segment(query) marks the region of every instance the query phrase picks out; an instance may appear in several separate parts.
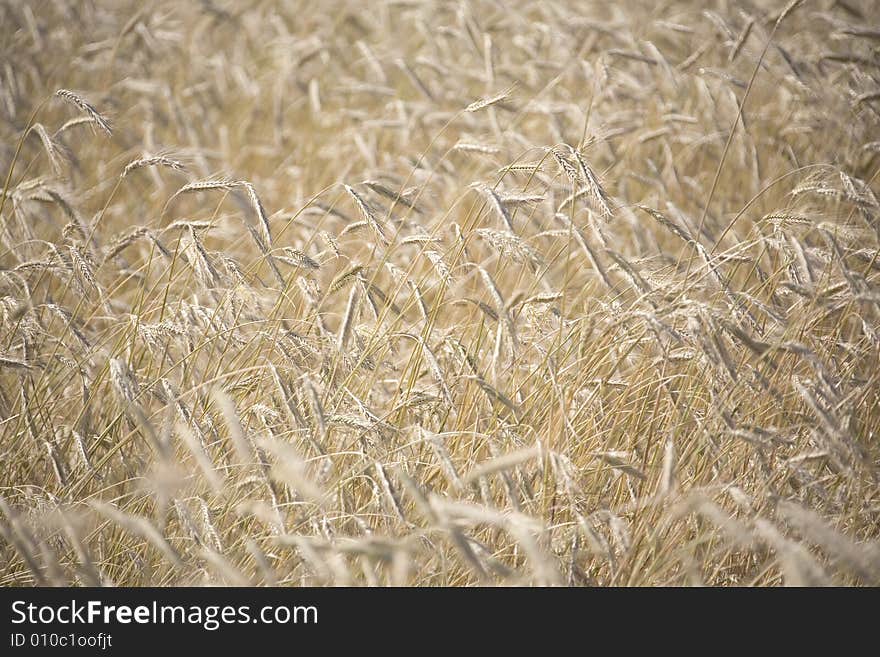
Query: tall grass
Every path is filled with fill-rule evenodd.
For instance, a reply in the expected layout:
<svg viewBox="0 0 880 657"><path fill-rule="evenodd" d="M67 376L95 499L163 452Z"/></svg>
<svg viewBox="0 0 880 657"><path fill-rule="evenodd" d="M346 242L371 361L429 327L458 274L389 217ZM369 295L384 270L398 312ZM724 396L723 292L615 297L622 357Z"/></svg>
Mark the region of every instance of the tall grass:
<svg viewBox="0 0 880 657"><path fill-rule="evenodd" d="M4 179L0 216L0 584L167 585L207 584L358 585L743 585L880 584L880 257L879 31L872 2L735 3L563 2L358 3L157 2L0 3L0 172Z"/></svg>

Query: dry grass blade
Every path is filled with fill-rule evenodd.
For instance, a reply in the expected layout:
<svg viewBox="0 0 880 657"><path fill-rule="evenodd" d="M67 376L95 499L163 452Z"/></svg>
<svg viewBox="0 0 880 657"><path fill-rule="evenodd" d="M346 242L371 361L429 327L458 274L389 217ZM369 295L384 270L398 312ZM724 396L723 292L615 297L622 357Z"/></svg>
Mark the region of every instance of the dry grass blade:
<svg viewBox="0 0 880 657"><path fill-rule="evenodd" d="M511 469L521 464L534 459L540 458L542 453L540 447L532 447L505 454L494 458L482 463L466 474L463 478L463 483L468 484L488 475Z"/></svg>
<svg viewBox="0 0 880 657"><path fill-rule="evenodd" d="M177 552L162 535L158 528L147 518L136 516L122 512L114 505L102 502L93 501L89 504L100 514L118 525L124 530L144 539L151 544L174 566L182 569L185 565Z"/></svg>

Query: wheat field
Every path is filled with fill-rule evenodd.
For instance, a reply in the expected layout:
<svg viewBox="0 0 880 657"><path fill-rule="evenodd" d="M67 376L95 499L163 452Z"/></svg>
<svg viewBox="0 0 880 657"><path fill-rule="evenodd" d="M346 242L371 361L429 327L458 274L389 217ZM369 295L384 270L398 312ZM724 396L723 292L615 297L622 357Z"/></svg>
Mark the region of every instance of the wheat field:
<svg viewBox="0 0 880 657"><path fill-rule="evenodd" d="M518 1L134 2L0 1L0 575L1 585L733 586L880 585L880 11L873 0L604 2Z"/></svg>

